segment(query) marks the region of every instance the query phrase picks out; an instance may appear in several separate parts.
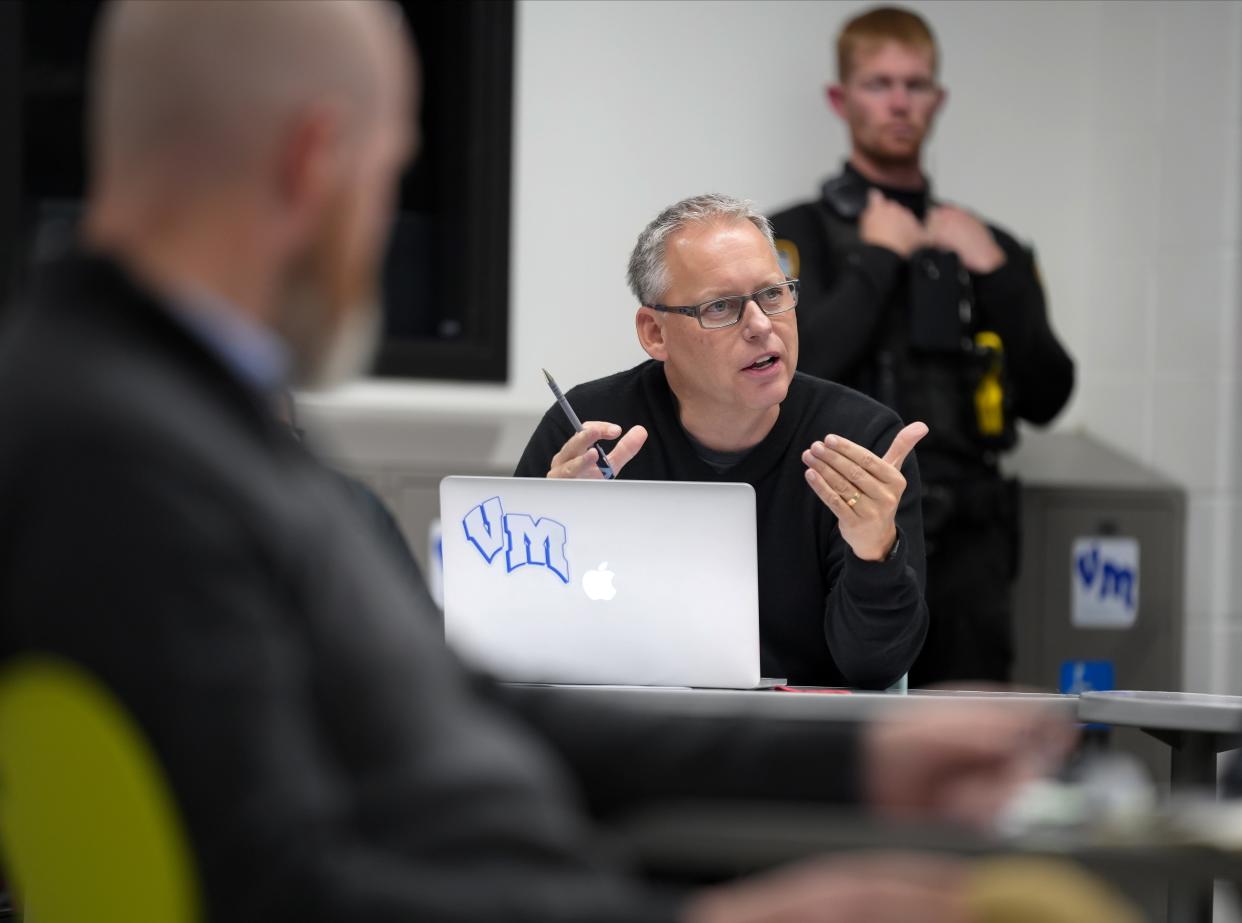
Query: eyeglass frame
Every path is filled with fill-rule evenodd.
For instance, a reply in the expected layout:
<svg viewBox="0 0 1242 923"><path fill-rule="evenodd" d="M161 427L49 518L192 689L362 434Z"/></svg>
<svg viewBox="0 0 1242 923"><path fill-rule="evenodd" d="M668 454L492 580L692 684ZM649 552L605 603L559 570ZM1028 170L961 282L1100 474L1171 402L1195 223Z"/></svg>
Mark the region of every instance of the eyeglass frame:
<svg viewBox="0 0 1242 923"><path fill-rule="evenodd" d="M783 282L769 285L747 295L719 296L691 306L673 306L658 304L647 304L642 306L659 312L680 314L693 317L697 320L701 328L707 330L725 329L738 324L744 315L747 304L754 301L764 315L769 317L778 316L795 309L799 301L799 288L800 280L796 278L787 278ZM703 308L714 303L735 298L744 298L742 306L734 320L726 324L711 327L705 326L700 312ZM774 312L765 311L755 297L772 289L778 288L792 284L793 304Z"/></svg>

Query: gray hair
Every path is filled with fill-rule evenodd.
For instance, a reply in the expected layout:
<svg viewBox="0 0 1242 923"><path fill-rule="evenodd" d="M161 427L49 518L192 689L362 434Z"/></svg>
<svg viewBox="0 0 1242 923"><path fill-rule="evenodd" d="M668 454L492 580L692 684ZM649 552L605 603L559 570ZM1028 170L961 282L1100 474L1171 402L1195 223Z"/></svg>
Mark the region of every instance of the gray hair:
<svg viewBox="0 0 1242 923"><path fill-rule="evenodd" d="M713 193L686 198L664 209L640 234L629 261L627 277L630 289L641 304L653 304L662 298L670 284L665 257L667 241L672 234L690 223L717 220L748 220L760 230L775 255L776 250L772 228L768 219L756 210L753 202L722 194Z"/></svg>

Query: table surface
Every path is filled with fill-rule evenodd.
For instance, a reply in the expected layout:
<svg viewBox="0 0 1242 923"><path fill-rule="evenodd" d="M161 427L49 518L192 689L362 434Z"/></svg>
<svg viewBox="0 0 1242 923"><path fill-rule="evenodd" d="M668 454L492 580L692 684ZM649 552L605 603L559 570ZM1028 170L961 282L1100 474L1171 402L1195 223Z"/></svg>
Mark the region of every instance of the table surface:
<svg viewBox="0 0 1242 923"><path fill-rule="evenodd" d="M1079 698L1078 717L1085 721L1152 729L1227 734L1242 733L1242 697L1199 693L1131 690L1083 692Z"/></svg>
<svg viewBox="0 0 1242 923"><path fill-rule="evenodd" d="M700 689L696 688L589 685L515 685L519 688L548 691L636 707L713 716L736 714L811 719L869 720L897 709L913 709L948 700L968 705L1005 703L1006 707L1039 707L1053 710L1069 718L1087 722L1154 729L1223 734L1242 734L1242 697L1180 692L1128 690L1083 692L1080 696L1035 692L935 690L913 689L908 694L831 689L799 691Z"/></svg>
<svg viewBox="0 0 1242 923"><path fill-rule="evenodd" d="M1033 707L1052 708L1072 719L1076 717L1077 697L1044 693L911 690L909 694L842 690L789 692L770 690L734 690L669 687L585 686L530 686L530 690L545 690L639 708L706 716L745 715L814 720L867 720L887 714L895 709L915 709L950 700L968 705L992 705L1002 700L1009 707Z"/></svg>

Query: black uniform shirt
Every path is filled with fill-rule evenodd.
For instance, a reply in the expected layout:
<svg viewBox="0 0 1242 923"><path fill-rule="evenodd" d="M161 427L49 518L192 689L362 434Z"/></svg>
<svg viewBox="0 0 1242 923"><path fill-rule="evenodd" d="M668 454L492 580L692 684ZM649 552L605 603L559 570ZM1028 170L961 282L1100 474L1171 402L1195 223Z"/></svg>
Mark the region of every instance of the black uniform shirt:
<svg viewBox="0 0 1242 923"><path fill-rule="evenodd" d="M910 347L910 261L883 247L861 242L856 225L871 186L923 218L933 201L928 190L908 191L876 186L847 164L843 173L825 183L825 195L775 214L771 219L790 272L802 279L798 314L801 371L852 386L889 404L906 420L923 419L932 429L918 449L924 477L931 484L995 475L994 452L975 439L971 420L974 383L964 357L920 354ZM988 225L1006 257L1005 264L989 274L966 273L965 286L974 307L968 331L994 330L1002 340L1013 416L1037 423L1049 422L1065 404L1073 387L1074 365L1050 327L1032 254L1004 230ZM842 215L839 197L827 194L844 186L851 207Z"/></svg>

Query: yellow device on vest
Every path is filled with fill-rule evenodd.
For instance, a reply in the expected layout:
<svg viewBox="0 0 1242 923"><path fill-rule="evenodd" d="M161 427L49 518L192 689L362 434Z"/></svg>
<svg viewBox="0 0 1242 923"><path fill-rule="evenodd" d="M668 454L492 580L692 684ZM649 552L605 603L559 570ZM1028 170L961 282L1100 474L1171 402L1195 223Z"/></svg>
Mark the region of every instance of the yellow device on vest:
<svg viewBox="0 0 1242 923"><path fill-rule="evenodd" d="M973 337L977 351L988 360L975 391L974 400L978 430L983 436L1001 436L1005 430L1004 409L1004 395L1002 383L1003 355L1003 346L1000 336L992 331L980 331Z"/></svg>

